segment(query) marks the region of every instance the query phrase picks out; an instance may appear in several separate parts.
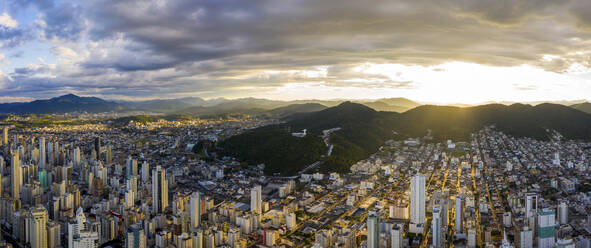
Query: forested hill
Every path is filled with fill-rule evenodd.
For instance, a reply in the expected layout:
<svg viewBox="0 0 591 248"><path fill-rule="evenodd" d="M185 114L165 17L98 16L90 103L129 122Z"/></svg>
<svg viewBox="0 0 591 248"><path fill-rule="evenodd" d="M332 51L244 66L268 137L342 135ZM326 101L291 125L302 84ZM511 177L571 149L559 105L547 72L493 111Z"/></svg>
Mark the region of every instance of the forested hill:
<svg viewBox="0 0 591 248"><path fill-rule="evenodd" d="M427 134L427 130L431 130L434 141L442 141L447 139L460 140L468 140L469 134L488 125L495 125L497 129L514 136L525 136L540 139L548 139L548 130L556 130L567 138L591 140L591 115L563 105L553 104L542 104L534 106L521 104L506 105L494 104L463 108L457 107L426 105L420 106L400 114L393 112L379 112L360 104L346 102L337 106L312 113L298 114L284 124L260 128L228 139L219 144L222 153L237 157L252 164L265 163L267 174L279 173L283 175L292 175L312 162L320 160L324 162L320 169L324 171L347 171L350 165L374 153L387 139L400 139L408 137L421 137ZM332 156L321 158L327 150L320 137L322 130L337 127L343 128L330 136L330 143L334 145ZM306 128L310 134L305 138L292 137L290 133Z"/></svg>

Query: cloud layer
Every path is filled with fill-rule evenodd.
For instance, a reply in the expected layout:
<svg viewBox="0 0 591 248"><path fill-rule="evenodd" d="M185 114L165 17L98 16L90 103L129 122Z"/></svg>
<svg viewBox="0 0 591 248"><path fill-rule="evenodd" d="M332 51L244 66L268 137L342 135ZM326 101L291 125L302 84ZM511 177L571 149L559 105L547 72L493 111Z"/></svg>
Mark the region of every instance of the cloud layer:
<svg viewBox="0 0 591 248"><path fill-rule="evenodd" d="M28 41L48 45L53 61L40 62L36 57L29 56L30 63L16 67L0 65L0 92L11 97L45 98L67 92L115 97L169 97L190 95L209 96L241 96L270 94L287 85L304 84L332 87L382 88L406 90L420 89L422 82L399 73L372 73L358 69L368 64L391 64L420 67L430 70L447 63L463 62L494 67L517 67L526 65L557 74L586 73L590 66L591 40L591 4L585 0L433 0L367 1L345 0L256 0L252 1L230 0L215 1L175 0L128 0L44 1L13 1L0 17L0 48L13 50L23 49ZM538 82L510 82L516 90L536 91ZM15 19L19 15L31 16L29 23Z"/></svg>

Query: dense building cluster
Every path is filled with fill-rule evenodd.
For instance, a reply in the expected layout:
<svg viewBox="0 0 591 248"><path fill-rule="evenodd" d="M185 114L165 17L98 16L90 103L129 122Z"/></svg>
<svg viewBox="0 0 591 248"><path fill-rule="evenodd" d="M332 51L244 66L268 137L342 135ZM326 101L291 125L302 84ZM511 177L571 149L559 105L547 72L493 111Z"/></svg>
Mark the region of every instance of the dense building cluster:
<svg viewBox="0 0 591 248"><path fill-rule="evenodd" d="M264 165L246 166L229 157L207 157L208 152L191 149L202 140L215 141L267 123L255 120L183 124L161 121L151 124L132 123L124 128L68 128L26 130L7 126L2 129L0 167L0 217L3 245L25 247L224 247L335 247L352 248L451 247L590 247L591 230L589 168L590 144L563 140L558 134L546 141L510 137L489 127L473 134L468 142L433 143L428 137L386 142L377 153L351 166L351 172L344 174L315 172L316 168L292 177L263 176Z"/></svg>

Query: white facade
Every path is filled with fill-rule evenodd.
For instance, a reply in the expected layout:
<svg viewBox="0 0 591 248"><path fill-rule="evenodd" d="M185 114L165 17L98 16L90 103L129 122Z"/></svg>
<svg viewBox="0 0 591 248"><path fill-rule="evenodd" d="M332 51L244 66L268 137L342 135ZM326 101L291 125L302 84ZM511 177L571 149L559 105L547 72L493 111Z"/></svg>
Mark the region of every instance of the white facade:
<svg viewBox="0 0 591 248"><path fill-rule="evenodd" d="M425 224L425 203L426 199L425 192L425 176L418 174L411 179L411 195L410 202L411 200L410 215L410 219L411 223L420 224Z"/></svg>
<svg viewBox="0 0 591 248"><path fill-rule="evenodd" d="M391 233L391 248L402 248L403 246L403 231L401 227L397 225L394 225L391 230L390 235Z"/></svg>
<svg viewBox="0 0 591 248"><path fill-rule="evenodd" d="M560 203L559 208L559 220L561 225L568 224L568 207L567 203L563 201L563 202Z"/></svg>
<svg viewBox="0 0 591 248"><path fill-rule="evenodd" d="M262 189L260 185L257 185L252 188L251 189L251 212L255 214L262 214Z"/></svg>
<svg viewBox="0 0 591 248"><path fill-rule="evenodd" d="M201 196L199 192L194 192L191 194L190 201L190 210L191 226L192 228L196 228L200 226L201 224Z"/></svg>
<svg viewBox="0 0 591 248"><path fill-rule="evenodd" d="M524 227L524 228L519 234L519 248L533 248L533 231L528 228L529 227Z"/></svg>
<svg viewBox="0 0 591 248"><path fill-rule="evenodd" d="M442 236L442 226L441 211L439 207L435 206L434 208L433 206L432 219L432 225L431 229L432 237L432 247L436 248L443 247Z"/></svg>
<svg viewBox="0 0 591 248"><path fill-rule="evenodd" d="M379 243L379 213L378 213L374 211L370 211L368 215L367 224L367 248L380 248Z"/></svg>

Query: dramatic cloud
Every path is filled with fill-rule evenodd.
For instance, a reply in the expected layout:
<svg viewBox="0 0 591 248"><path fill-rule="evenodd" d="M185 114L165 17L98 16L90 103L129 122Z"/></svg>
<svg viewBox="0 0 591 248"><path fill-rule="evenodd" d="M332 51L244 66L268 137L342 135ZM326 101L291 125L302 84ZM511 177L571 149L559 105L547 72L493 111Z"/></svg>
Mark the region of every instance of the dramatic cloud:
<svg viewBox="0 0 591 248"><path fill-rule="evenodd" d="M462 65L466 68L476 65L506 69L502 70L480 68L485 72L495 72L529 76L518 81L497 76L509 90L544 97L540 92L553 84L534 76L549 72L560 80L572 82L576 77L577 87L590 87L586 76L576 76L590 72L591 4L585 0L404 0L396 1L378 0L369 2L350 0L258 0L250 1L160 0L14 1L8 3L10 13L0 14L0 46L7 48L22 46L24 40L40 42L51 47L50 52L54 59L47 63L39 63L35 56L27 63L3 72L13 80L2 85L1 91L14 96L35 97L49 97L61 92L72 92L105 96L164 97L192 95L241 97L250 94L280 98L276 93L294 86L308 85L320 89L388 89L393 94L408 94L444 84L456 85L452 82L433 83L438 80L465 80L460 69L449 70L445 65ZM33 22L24 24L12 17L26 12ZM472 84L479 85L480 78L473 78ZM433 77L425 79L418 71ZM522 68L536 68L538 74L532 74L533 70ZM455 94L462 89L455 89L448 94Z"/></svg>

